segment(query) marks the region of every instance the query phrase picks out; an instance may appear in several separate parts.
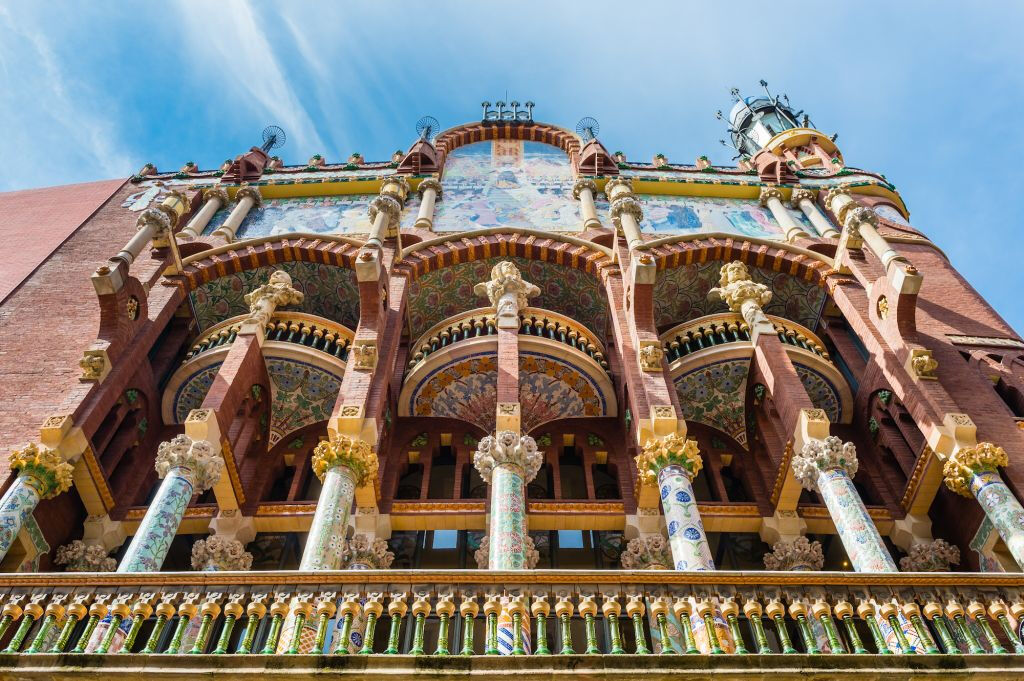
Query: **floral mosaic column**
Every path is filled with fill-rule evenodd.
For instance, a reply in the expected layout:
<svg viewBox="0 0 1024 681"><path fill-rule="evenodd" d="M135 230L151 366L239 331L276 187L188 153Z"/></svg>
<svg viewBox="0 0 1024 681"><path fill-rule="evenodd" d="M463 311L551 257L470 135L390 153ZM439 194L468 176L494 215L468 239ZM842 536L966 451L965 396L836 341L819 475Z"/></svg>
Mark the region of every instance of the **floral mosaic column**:
<svg viewBox="0 0 1024 681"><path fill-rule="evenodd" d="M1003 481L997 469L1008 464L1008 456L1004 449L986 441L971 447L960 449L945 462L943 473L947 487L961 496L976 498L1019 566L1024 570L1024 508Z"/></svg>
<svg viewBox="0 0 1024 681"><path fill-rule="evenodd" d="M648 441L642 454L636 457L636 462L642 481L647 484L657 483L668 531L668 536L675 570L714 570L715 568L695 499L692 482L701 469L703 463L695 440L687 440L683 435L673 434L664 438Z"/></svg>
<svg viewBox="0 0 1024 681"><path fill-rule="evenodd" d="M521 437L515 432L506 430L480 440L474 459L474 464L484 480L491 484L490 520L488 533L490 550L488 560L489 570L514 570L527 569L527 543L525 485L534 479L542 464L542 457L533 438L528 436Z"/></svg>
<svg viewBox="0 0 1024 681"><path fill-rule="evenodd" d="M886 548L852 481L858 467L855 446L851 443L844 443L833 435L821 440L814 440L806 444L800 454L793 456L792 466L795 477L805 489L817 491L823 499L854 569L859 572L897 572L896 565Z"/></svg>
<svg viewBox="0 0 1024 681"><path fill-rule="evenodd" d="M347 543L343 555L344 569L356 570L389 569L394 559L394 553L388 550L387 542L379 538L372 539L364 534L356 534Z"/></svg>
<svg viewBox="0 0 1024 681"><path fill-rule="evenodd" d="M473 554L479 569L485 570L489 568L490 554L490 540L488 535L484 535L481 540L479 548ZM534 569L539 561L539 553L532 538L527 533L524 538L525 565L525 569Z"/></svg>
<svg viewBox="0 0 1024 681"><path fill-rule="evenodd" d="M0 500L0 560L4 557L16 540L23 525L32 514L40 500L52 498L71 488L73 467L54 450L42 448L35 444L31 444L22 449L13 451L10 457L11 468L20 472Z"/></svg>
<svg viewBox="0 0 1024 681"><path fill-rule="evenodd" d="M335 441L320 442L315 450L312 463L314 471L323 484L300 564L299 570L332 570L341 568L347 544L346 537L349 517L356 489L376 477L378 469L378 459L366 442L340 435Z"/></svg>
<svg viewBox="0 0 1024 681"><path fill-rule="evenodd" d="M160 570L189 503L193 496L213 487L219 481L224 462L210 443L204 440L195 440L185 435L180 435L159 445L155 465L158 474L163 479L156 496L151 503L118 568L118 573L137 572L156 572Z"/></svg>
<svg viewBox="0 0 1024 681"><path fill-rule="evenodd" d="M211 535L205 539L196 541L192 548L191 563L194 570L201 571L245 571L251 569L253 558L252 554L245 551L243 542L216 535Z"/></svg>

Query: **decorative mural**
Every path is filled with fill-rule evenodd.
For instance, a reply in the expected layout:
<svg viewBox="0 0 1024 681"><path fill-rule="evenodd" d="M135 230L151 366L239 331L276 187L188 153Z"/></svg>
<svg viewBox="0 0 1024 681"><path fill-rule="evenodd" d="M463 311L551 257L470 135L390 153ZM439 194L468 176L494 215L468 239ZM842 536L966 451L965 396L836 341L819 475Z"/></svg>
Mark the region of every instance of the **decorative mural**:
<svg viewBox="0 0 1024 681"><path fill-rule="evenodd" d="M495 426L497 371L496 354L481 353L458 359L438 368L422 379L412 392L405 407L410 415L454 418L475 424L489 433ZM522 428L525 433L546 422L566 418L607 416L608 401L592 378L561 359L540 353L522 352L520 356L520 395Z"/></svg>
<svg viewBox="0 0 1024 681"><path fill-rule="evenodd" d="M346 268L318 263L296 262L287 262L269 267L261 267L225 276L203 284L190 294L200 327L203 331L228 318L247 313L249 308L244 301L244 295L266 282L274 269L284 269L292 278L294 287L305 294L303 303L286 309L317 315L343 324L352 329L357 325L359 316L359 295L354 271Z"/></svg>
<svg viewBox="0 0 1024 681"><path fill-rule="evenodd" d="M737 358L706 365L675 377L674 382L679 399L684 419L705 424L721 431L732 437L736 442L745 447L747 439L745 409L746 382L750 364L750 358ZM841 404L837 388L819 372L804 365L793 364L813 405L825 411L832 423L839 422L841 415Z"/></svg>
<svg viewBox="0 0 1024 681"><path fill-rule="evenodd" d="M517 257L494 257L460 264L426 273L415 280L410 287L408 309L411 339L415 340L432 326L458 313L486 305L486 299L475 295L472 290L476 284L488 280L493 266L499 261L510 260L521 270L523 278L539 287L542 294L530 301L532 305L565 315L585 325L599 337L603 337L608 317L607 308L597 280L586 272L570 267Z"/></svg>
<svg viewBox="0 0 1024 681"><path fill-rule="evenodd" d="M462 231L491 227L522 227L548 231L579 231L581 225L577 203L572 197L571 190L573 179L569 159L561 149L543 143L517 140L495 140L475 143L456 148L447 158L442 178L443 198L436 205L434 231Z"/></svg>
<svg viewBox="0 0 1024 681"><path fill-rule="evenodd" d="M643 232L665 235L719 232L766 239L782 239L784 233L769 209L761 206L757 200L750 200L704 197L637 195L643 205L643 217L641 228ZM801 211L787 209L792 217L810 233L814 233L813 228Z"/></svg>
<svg viewBox="0 0 1024 681"><path fill-rule="evenodd" d="M236 234L236 240L248 239L299 232L344 234L349 233L369 233L371 225L368 215L369 204L375 198L376 194L352 194L346 195L264 199L262 208L253 208L243 221ZM224 223L234 206L232 204L217 211L203 233L210 234Z"/></svg>
<svg viewBox="0 0 1024 681"><path fill-rule="evenodd" d="M707 295L709 290L718 285L722 261L711 261L659 271L654 293L655 322L660 329L707 315L727 311L723 302L708 302ZM754 281L769 286L773 293L772 301L763 308L765 312L795 321L813 330L816 325L826 294L824 289L811 282L779 272L747 266Z"/></svg>
<svg viewBox="0 0 1024 681"><path fill-rule="evenodd" d="M342 376L329 368L291 359L267 357L266 363L271 385L271 401L269 447L273 446L290 433L309 425L329 418L340 389ZM175 395L173 409L175 421L181 424L191 411L201 406L221 365L217 363L198 371L184 380Z"/></svg>

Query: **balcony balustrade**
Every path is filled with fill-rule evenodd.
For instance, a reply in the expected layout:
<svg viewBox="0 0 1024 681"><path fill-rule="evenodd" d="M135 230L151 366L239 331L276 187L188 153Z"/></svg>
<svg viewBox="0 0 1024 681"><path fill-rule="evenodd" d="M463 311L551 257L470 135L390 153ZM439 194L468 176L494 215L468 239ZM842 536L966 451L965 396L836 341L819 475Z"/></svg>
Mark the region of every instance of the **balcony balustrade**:
<svg viewBox="0 0 1024 681"><path fill-rule="evenodd" d="M724 313L706 316L678 325L661 335L664 350L670 363L681 358L708 348L734 343L750 343L749 327L739 314ZM819 338L808 329L791 321L774 316L769 316L780 339L784 344L810 352L831 363L830 357Z"/></svg>
<svg viewBox="0 0 1024 681"><path fill-rule="evenodd" d="M302 313L281 311L274 314L267 325L265 333L266 340L301 345L328 354L342 361L346 361L354 336L353 332L344 326L316 316ZM212 350L230 345L234 341L241 326L247 315L243 315L224 321L208 330L187 354L184 363Z"/></svg>

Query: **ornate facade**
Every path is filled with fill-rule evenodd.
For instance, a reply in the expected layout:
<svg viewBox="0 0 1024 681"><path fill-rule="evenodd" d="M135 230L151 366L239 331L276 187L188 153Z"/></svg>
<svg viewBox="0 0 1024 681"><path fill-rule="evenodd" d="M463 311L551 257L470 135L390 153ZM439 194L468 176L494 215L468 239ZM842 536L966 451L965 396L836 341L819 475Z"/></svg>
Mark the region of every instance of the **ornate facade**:
<svg viewBox="0 0 1024 681"><path fill-rule="evenodd" d="M0 507L0 678L160 673L163 677L390 673L549 674L569 669L604 677L627 675L936 675L1020 678L1024 611L1024 342L957 273L882 174L848 165L833 141L771 96L738 100L729 118L738 164L635 162L592 135L533 121L533 106L484 105L482 120L422 137L384 162L314 156L303 166L284 166L265 144L207 172L192 164L168 173L148 164L104 201L0 303L0 368L5 384L0 433L9 473ZM418 662L418 655L468 658Z"/></svg>

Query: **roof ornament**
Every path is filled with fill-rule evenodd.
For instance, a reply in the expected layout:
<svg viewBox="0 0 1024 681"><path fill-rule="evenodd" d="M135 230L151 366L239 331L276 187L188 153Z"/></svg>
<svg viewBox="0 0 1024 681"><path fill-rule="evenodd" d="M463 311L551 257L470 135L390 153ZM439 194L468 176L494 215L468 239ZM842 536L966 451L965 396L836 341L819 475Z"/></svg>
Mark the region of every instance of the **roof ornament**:
<svg viewBox="0 0 1024 681"><path fill-rule="evenodd" d="M428 115L419 119L416 124L416 131L419 139L424 141L429 142L436 136L439 129L439 123L436 118Z"/></svg>
<svg viewBox="0 0 1024 681"><path fill-rule="evenodd" d="M599 122L595 119L589 116L583 118L577 123L576 130L577 135L585 142L596 139L600 131Z"/></svg>
<svg viewBox="0 0 1024 681"><path fill-rule="evenodd" d="M526 101L521 110L519 101L513 100L507 103L504 101L498 101L494 103L493 108L491 102L485 101L481 103L482 109L482 121L487 122L496 122L500 121L515 122L533 122L533 109L536 104L532 101Z"/></svg>
<svg viewBox="0 0 1024 681"><path fill-rule="evenodd" d="M260 149L266 153L273 149L282 147L286 141L286 135L280 127L275 125L265 127L262 134L263 140L263 144Z"/></svg>

